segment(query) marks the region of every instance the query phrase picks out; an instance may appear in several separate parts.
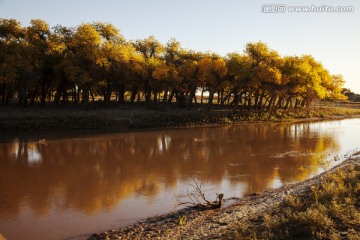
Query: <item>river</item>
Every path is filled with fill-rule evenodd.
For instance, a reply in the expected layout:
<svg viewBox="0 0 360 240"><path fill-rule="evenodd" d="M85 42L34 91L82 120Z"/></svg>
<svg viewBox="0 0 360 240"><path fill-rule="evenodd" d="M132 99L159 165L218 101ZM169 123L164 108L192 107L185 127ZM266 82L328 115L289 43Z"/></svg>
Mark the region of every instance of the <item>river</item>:
<svg viewBox="0 0 360 240"><path fill-rule="evenodd" d="M360 119L345 120L287 124L281 123L258 123L186 129L171 129L140 132L89 135L47 136L45 140L41 138L13 138L0 142L0 231L8 240L17 239L71 239L133 223L140 219L172 211L176 205L175 195L185 202L187 190L191 190L191 177L196 178L209 200L215 200L217 193L223 193L225 198L240 197L253 192L279 187L285 184L304 180L323 171L327 166L321 159L343 156L359 149Z"/></svg>

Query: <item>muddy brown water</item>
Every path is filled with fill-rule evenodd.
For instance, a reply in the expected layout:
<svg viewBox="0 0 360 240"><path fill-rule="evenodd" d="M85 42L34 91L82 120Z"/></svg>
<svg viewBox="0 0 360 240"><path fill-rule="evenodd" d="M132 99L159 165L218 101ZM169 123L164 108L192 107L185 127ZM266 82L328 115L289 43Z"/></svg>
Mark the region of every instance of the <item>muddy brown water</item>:
<svg viewBox="0 0 360 240"><path fill-rule="evenodd" d="M279 187L284 184L304 180L324 170L327 166L318 159L336 155L343 156L359 149L360 119L347 120L288 124L248 124L203 128L164 130L155 131L111 134L61 137L52 136L44 141L20 139L5 140L0 143L0 233L8 239L75 239L95 232L104 231L133 223L143 218L165 213L173 210L176 203L174 194L185 201L187 189L191 191L189 176L194 176L202 185L202 189L209 200L215 200L217 193L224 193L225 198L240 197L253 192Z"/></svg>

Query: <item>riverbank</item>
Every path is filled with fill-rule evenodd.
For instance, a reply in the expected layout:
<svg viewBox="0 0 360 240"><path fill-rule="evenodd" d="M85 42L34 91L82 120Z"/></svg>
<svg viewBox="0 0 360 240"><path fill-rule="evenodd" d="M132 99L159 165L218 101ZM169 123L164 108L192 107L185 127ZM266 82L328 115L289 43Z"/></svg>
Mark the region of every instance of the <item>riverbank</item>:
<svg viewBox="0 0 360 240"><path fill-rule="evenodd" d="M258 193L254 193L239 199L228 199L221 209L200 210L194 207L147 219L128 227L123 228L92 235L89 240L118 239L359 239L360 233L360 213L359 209L360 193L360 156L357 152L348 159L332 169L305 181Z"/></svg>
<svg viewBox="0 0 360 240"><path fill-rule="evenodd" d="M195 106L192 110L173 108L169 107L167 111L157 111L149 109L144 106L134 105L125 105L108 108L97 108L96 105L88 109L84 109L81 105L51 106L44 108L37 106L26 108L10 106L2 106L0 109L0 132L4 134L16 132L20 132L79 130L108 130L120 132L129 131L136 129L163 128L172 127L188 127L209 125L216 124L227 124L240 123L246 121L298 122L303 121L310 121L330 119L339 119L355 117L360 117L360 104L348 103L333 104L327 103L320 105L316 105L311 110L300 109L284 111L280 111L270 114L266 112L244 111L240 111L234 112L231 108L224 106L214 106L213 111L206 111L206 106L200 105Z"/></svg>

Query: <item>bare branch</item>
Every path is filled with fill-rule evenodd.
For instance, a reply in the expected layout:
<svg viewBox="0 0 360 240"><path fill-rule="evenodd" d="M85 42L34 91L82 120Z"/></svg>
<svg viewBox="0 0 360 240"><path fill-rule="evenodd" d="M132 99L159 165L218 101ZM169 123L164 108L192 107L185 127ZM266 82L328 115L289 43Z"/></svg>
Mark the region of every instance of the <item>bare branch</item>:
<svg viewBox="0 0 360 240"><path fill-rule="evenodd" d="M193 182L188 185L193 189L190 192L188 188L187 190L187 194L186 195L189 201L182 201L179 196L174 195L176 199L177 204L175 208L183 205L190 206L207 207L211 207L220 208L222 204L223 198L223 194L217 194L216 201L212 202L206 199L206 197L202 189L202 181L198 182L195 177L190 176L191 181Z"/></svg>

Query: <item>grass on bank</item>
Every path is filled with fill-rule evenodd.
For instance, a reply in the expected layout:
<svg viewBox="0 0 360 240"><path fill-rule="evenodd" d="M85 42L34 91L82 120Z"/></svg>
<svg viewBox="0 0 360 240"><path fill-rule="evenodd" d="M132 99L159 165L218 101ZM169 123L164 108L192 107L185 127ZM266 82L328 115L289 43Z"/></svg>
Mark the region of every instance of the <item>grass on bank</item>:
<svg viewBox="0 0 360 240"><path fill-rule="evenodd" d="M360 115L360 104L347 102L320 102L308 109L302 108L283 110L279 110L271 112L255 110L238 109L235 113L232 107L217 105L210 111L206 111L206 105L196 104L193 109L189 111L185 109L174 109L170 106L166 111L157 111L149 109L145 106L131 105L117 106L113 106L109 108L97 108L97 104L87 109L83 109L81 105L51 106L43 108L36 106L32 108L23 108L11 106L0 108L0 131L7 131L56 130L91 129L122 128L154 128L201 125L208 124L227 124L245 121L273 121L277 122L286 121L293 121L297 119L316 118L320 118L325 119L335 117L347 117L356 115Z"/></svg>
<svg viewBox="0 0 360 240"><path fill-rule="evenodd" d="M360 165L339 169L334 172L327 174L318 185L309 187L308 191L301 195L290 195L280 204L265 215L252 219L246 223L243 223L229 235L238 239L340 239L360 239Z"/></svg>

